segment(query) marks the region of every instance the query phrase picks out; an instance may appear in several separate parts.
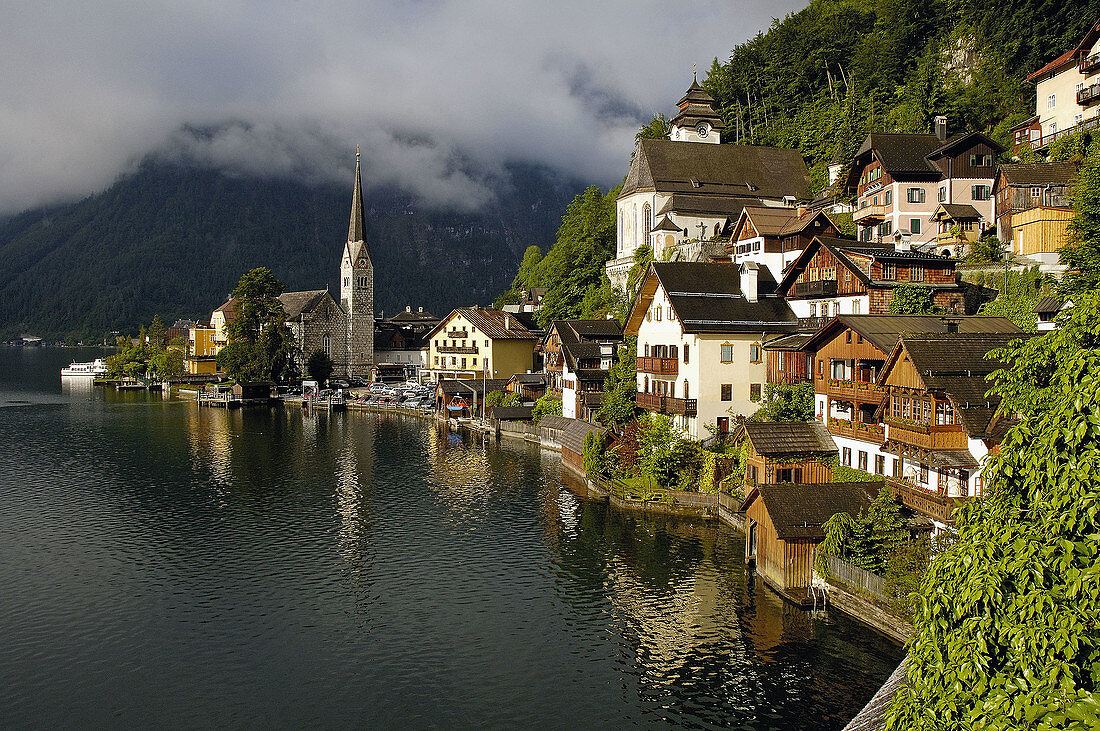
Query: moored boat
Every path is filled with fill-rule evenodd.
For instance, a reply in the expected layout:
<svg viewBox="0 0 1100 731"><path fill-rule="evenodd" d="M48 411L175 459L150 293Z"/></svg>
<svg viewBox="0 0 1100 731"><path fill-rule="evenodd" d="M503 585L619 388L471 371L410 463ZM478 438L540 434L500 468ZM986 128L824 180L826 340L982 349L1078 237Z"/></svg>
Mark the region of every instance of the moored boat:
<svg viewBox="0 0 1100 731"><path fill-rule="evenodd" d="M103 376L108 373L108 367L103 359L98 358L93 361L85 363L73 362L68 366L61 369L60 373L62 377L66 377L85 376L90 377Z"/></svg>

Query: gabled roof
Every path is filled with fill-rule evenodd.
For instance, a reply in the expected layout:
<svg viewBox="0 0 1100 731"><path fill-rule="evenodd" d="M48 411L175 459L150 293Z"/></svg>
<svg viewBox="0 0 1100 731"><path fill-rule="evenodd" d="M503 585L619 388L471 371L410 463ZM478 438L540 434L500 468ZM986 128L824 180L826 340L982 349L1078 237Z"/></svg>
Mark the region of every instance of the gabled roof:
<svg viewBox="0 0 1100 731"><path fill-rule="evenodd" d="M738 431L743 430L756 452L763 456L771 456L797 454L837 454L837 447L826 427L819 422L768 422L747 420Z"/></svg>
<svg viewBox="0 0 1100 731"><path fill-rule="evenodd" d="M562 430L566 428L577 420L567 418L562 416L552 415L547 415L542 418L539 423L539 427L558 430Z"/></svg>
<svg viewBox="0 0 1100 731"><path fill-rule="evenodd" d="M672 214L689 215L693 214L709 217L719 217L736 218L746 205L757 205L761 203L761 198L749 196L697 195L679 193L670 195L668 199L655 214L660 215Z"/></svg>
<svg viewBox="0 0 1100 731"><path fill-rule="evenodd" d="M559 439L562 448L573 452L576 454L583 454L583 446L584 440L588 433L594 431L601 435L605 430L598 425L589 422L578 420L568 420L571 422L562 429L562 433Z"/></svg>
<svg viewBox="0 0 1100 731"><path fill-rule="evenodd" d="M313 291L285 292L279 295L279 299L282 304L288 321L299 318L303 313L311 310L328 295L332 299L328 290L311 290Z"/></svg>
<svg viewBox="0 0 1100 731"><path fill-rule="evenodd" d="M887 355L892 352L900 336L905 333L948 333L949 323L957 323L959 334L1018 334L1022 332L1014 323L1004 317L969 316L863 314L865 315L838 315L813 335L804 346L809 351L819 350L845 330L850 328L872 345Z"/></svg>
<svg viewBox="0 0 1100 731"><path fill-rule="evenodd" d="M543 373L521 373L519 374L514 374L509 380L510 383L514 381L518 384L529 385L546 385L547 381L547 374Z"/></svg>
<svg viewBox="0 0 1100 731"><path fill-rule="evenodd" d="M398 314L386 319L387 322L403 325L430 324L433 325L439 322L440 318L427 311L410 311L412 309L400 312Z"/></svg>
<svg viewBox="0 0 1100 731"><path fill-rule="evenodd" d="M969 131L951 136L928 155L928 160L934 160L940 157L951 155L964 150L976 144L984 144L994 150L997 155L1007 148L981 132Z"/></svg>
<svg viewBox="0 0 1100 731"><path fill-rule="evenodd" d="M774 526L777 537L782 540L802 539L819 540L824 538L823 524L836 513L848 513L854 517L869 507L881 484L877 482L849 482L843 483L792 484L788 483L756 485L740 506L743 512L757 499L761 499Z"/></svg>
<svg viewBox="0 0 1100 731"><path fill-rule="evenodd" d="M797 319L787 303L774 294L775 283L766 267L758 268L758 300L750 303L741 292L741 271L739 266L725 263L681 262L653 262L632 305L624 331L632 334L637 332L659 284L664 290L684 331L688 333L785 332L797 327Z"/></svg>
<svg viewBox="0 0 1100 731"><path fill-rule="evenodd" d="M1032 82L1040 80L1041 77L1062 67L1071 63L1075 63L1079 52L1077 48L1067 51L1059 56L1036 71L1025 77L1026 81Z"/></svg>
<svg viewBox="0 0 1100 731"><path fill-rule="evenodd" d="M1025 164L1007 164L1000 166L999 171L1005 182L1010 185L1028 186L1055 185L1068 185L1077 174L1077 165L1072 162L1042 162Z"/></svg>
<svg viewBox="0 0 1100 731"><path fill-rule="evenodd" d="M714 99L694 78L692 84L678 103L679 111L668 123L672 126L693 126L700 121L707 121L715 130L721 130L725 128L725 123L713 108Z"/></svg>
<svg viewBox="0 0 1100 731"><path fill-rule="evenodd" d="M669 219L667 215L662 215L661 218L651 230L651 232L666 231L682 233L683 229L676 225Z"/></svg>
<svg viewBox="0 0 1100 731"><path fill-rule="evenodd" d="M918 177L938 177L943 173L928 160L928 156L945 144L934 134L870 133L857 152L855 158L856 163L852 169L852 175L857 174L863 165L870 161L872 150L888 174L895 178Z"/></svg>
<svg viewBox="0 0 1100 731"><path fill-rule="evenodd" d="M821 211L814 211L810 210L800 216L796 215L787 222L779 232L781 237L790 236L801 233L812 226L815 222L823 220L826 224L833 225L836 229L835 225L825 212Z"/></svg>
<svg viewBox="0 0 1100 731"><path fill-rule="evenodd" d="M471 396L476 393L480 397L493 391L505 391L509 379L445 379L440 381L438 387L445 395L458 396Z"/></svg>
<svg viewBox="0 0 1100 731"><path fill-rule="evenodd" d="M1048 296L1042 298L1036 306L1035 311L1038 314L1046 314L1050 315L1060 312L1065 303L1060 297L1052 296Z"/></svg>
<svg viewBox="0 0 1100 731"><path fill-rule="evenodd" d="M470 307L472 308L457 308L449 315L441 321L425 336L429 338L442 329L457 315L461 315L483 334L492 339L514 339L533 340L537 339L536 334L532 332L521 322L516 313L510 313L498 310Z"/></svg>
<svg viewBox="0 0 1100 731"><path fill-rule="evenodd" d="M757 234L766 237L777 237L781 235L781 231L794 219L798 217L796 209L781 207L753 206L745 206L737 223L734 230L734 236L738 236L740 231L746 222L751 223Z"/></svg>
<svg viewBox="0 0 1100 731"><path fill-rule="evenodd" d="M977 220L983 217L972 205L966 204L956 204L940 203L930 219L935 221L947 218L955 221L966 220Z"/></svg>
<svg viewBox="0 0 1100 731"><path fill-rule="evenodd" d="M491 418L503 420L522 421L527 421L532 418L533 406L521 406L509 407L497 406L495 407L490 407L489 411Z"/></svg>
<svg viewBox="0 0 1100 731"><path fill-rule="evenodd" d="M227 324L231 322L235 319L237 313L238 301L236 297L230 297L227 301L215 309L212 314L211 321L211 325L213 320L213 314L221 311Z"/></svg>
<svg viewBox="0 0 1100 731"><path fill-rule="evenodd" d="M781 296L786 294L821 246L826 248L865 285L873 284L867 270L852 257L865 258L873 261L889 261L920 265L930 268L954 268L955 260L937 254L911 250L897 250L890 246L868 244L849 239L820 236L816 236L788 266L776 290ZM957 285L943 284L935 284L936 289L949 289ZM875 285L896 286L897 282L883 282L876 281Z"/></svg>
<svg viewBox="0 0 1100 731"><path fill-rule="evenodd" d="M811 331L798 332L776 338L763 345L763 350L788 351L797 351L802 349L811 338L813 338L815 333Z"/></svg>
<svg viewBox="0 0 1100 731"><path fill-rule="evenodd" d="M682 142L646 138L640 142L619 198L641 189L665 193L754 197L781 199L786 195L801 200L809 200L809 172L798 150L755 146Z"/></svg>
<svg viewBox="0 0 1100 731"><path fill-rule="evenodd" d="M987 394L990 386L985 377L1005 364L985 356L991 351L1003 347L1013 340L1033 336L1029 333L1015 332L1011 333L978 333L904 334L900 336L879 376L878 385L885 385L890 375L903 355L909 360L926 390L945 393L953 404L966 433L974 439L989 436L990 425L1000 398L994 394Z"/></svg>

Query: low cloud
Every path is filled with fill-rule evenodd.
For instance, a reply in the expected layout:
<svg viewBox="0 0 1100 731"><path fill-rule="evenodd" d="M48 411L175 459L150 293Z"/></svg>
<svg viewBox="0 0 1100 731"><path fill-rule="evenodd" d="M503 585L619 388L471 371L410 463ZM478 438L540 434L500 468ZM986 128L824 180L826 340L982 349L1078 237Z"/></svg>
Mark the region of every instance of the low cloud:
<svg viewBox="0 0 1100 731"><path fill-rule="evenodd" d="M402 187L430 206L473 209L491 199L491 182L512 161L541 163L607 186L623 176L637 127L656 111L669 113L689 81L693 61L702 68L801 3L708 1L700 2L526 3L417 1L395 3L202 1L175 5L89 4L60 0L7 10L0 34L0 62L7 71L0 79L0 214L77 198L102 189L152 151L241 174L346 181L360 143L368 184Z"/></svg>

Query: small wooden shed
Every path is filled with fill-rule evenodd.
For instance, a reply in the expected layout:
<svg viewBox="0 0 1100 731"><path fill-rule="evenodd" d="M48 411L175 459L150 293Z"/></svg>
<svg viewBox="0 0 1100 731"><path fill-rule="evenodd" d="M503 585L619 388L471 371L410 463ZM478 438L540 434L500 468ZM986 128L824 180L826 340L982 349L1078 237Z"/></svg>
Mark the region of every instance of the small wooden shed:
<svg viewBox="0 0 1100 731"><path fill-rule="evenodd" d="M581 474L585 474L583 463L583 443L588 433L595 431L603 434L603 429L597 425L589 422L577 420L569 420L571 421L562 431L560 438L563 465L568 467Z"/></svg>
<svg viewBox="0 0 1100 731"><path fill-rule="evenodd" d="M820 422L767 422L745 421L734 437L735 443L746 439L748 443L745 468L744 483L747 492L755 484L773 484L781 482L798 483L826 483L832 481L832 469L829 462L835 462L838 450L829 432Z"/></svg>
<svg viewBox="0 0 1100 731"><path fill-rule="evenodd" d="M881 483L870 482L797 484L760 484L753 487L741 505L741 511L746 514L746 557L755 563L756 573L781 594L795 600L801 600L811 584L816 547L824 538L823 524L836 513L846 512L854 516L869 507Z"/></svg>
<svg viewBox="0 0 1100 731"><path fill-rule="evenodd" d="M232 387L232 394L235 399L243 401L251 401L266 400L271 397L272 385L270 382L237 382Z"/></svg>

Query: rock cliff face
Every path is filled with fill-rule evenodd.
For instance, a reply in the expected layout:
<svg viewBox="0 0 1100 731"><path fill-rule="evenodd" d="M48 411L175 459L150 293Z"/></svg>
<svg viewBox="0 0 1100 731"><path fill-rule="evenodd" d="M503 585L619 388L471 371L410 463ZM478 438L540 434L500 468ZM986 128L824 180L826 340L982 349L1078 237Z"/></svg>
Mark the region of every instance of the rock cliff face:
<svg viewBox="0 0 1100 731"><path fill-rule="evenodd" d="M150 160L103 192L67 206L31 210L0 222L0 334L29 331L58 337L71 333L102 334L105 330L135 328L158 313L170 324L177 316L205 320L249 267L268 266L293 290L328 288L339 293L339 261L346 237L352 184L313 186L286 180L261 180L230 176L217 171ZM441 212L418 205L413 197L397 190L365 189L366 233L375 267L376 311L393 312L407 305L422 306L441 315L458 305L486 304L509 285L525 248L534 243L549 248L566 206L582 186L545 169L513 166L497 185L495 201L474 213Z"/></svg>

